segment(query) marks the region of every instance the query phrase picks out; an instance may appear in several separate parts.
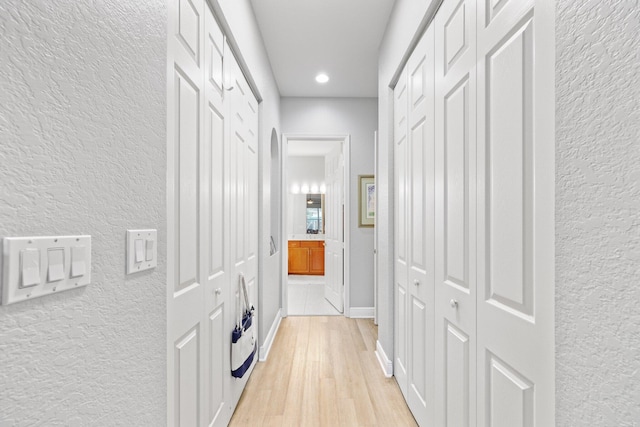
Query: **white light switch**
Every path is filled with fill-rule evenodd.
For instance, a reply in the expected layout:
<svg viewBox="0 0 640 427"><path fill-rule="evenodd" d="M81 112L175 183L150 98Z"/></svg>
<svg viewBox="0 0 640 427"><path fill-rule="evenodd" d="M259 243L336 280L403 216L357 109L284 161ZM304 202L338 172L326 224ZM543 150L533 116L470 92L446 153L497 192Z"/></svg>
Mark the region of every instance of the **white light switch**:
<svg viewBox="0 0 640 427"><path fill-rule="evenodd" d="M2 269L1 284L2 306L71 289L75 289L88 285L91 281L91 236L87 235L65 236L9 237L2 239Z"/></svg>
<svg viewBox="0 0 640 427"><path fill-rule="evenodd" d="M131 274L157 267L157 230L153 229L145 229L143 230L127 230L127 260L126 273Z"/></svg>
<svg viewBox="0 0 640 427"><path fill-rule="evenodd" d="M85 252L85 246L75 246L71 248L71 277L78 277L82 276L86 273Z"/></svg>
<svg viewBox="0 0 640 427"><path fill-rule="evenodd" d="M142 262L145 258L144 253L144 249L143 240L141 239L136 239L135 242L135 262L138 263Z"/></svg>
<svg viewBox="0 0 640 427"><path fill-rule="evenodd" d="M40 251L37 249L25 249L20 252L21 258L21 278L20 287L25 288L38 285L40 284Z"/></svg>
<svg viewBox="0 0 640 427"><path fill-rule="evenodd" d="M65 278L64 257L64 248L49 248L48 251L48 275L47 282L53 282L62 280Z"/></svg>
<svg viewBox="0 0 640 427"><path fill-rule="evenodd" d="M145 260L148 261L152 261L154 257L154 240L150 239L146 239L146 256Z"/></svg>

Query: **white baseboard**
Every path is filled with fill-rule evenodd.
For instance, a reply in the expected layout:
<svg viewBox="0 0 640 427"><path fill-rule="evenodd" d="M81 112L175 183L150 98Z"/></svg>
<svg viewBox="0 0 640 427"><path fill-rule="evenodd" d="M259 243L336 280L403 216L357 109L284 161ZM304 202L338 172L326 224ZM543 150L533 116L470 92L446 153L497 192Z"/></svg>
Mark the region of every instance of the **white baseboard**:
<svg viewBox="0 0 640 427"><path fill-rule="evenodd" d="M259 361L262 362L266 361L279 327L282 319L281 308L276 314L274 321L268 333L263 346L260 347L259 352Z"/></svg>
<svg viewBox="0 0 640 427"><path fill-rule="evenodd" d="M374 307L351 307L349 310L349 317L352 318L374 318L375 310L374 312Z"/></svg>
<svg viewBox="0 0 640 427"><path fill-rule="evenodd" d="M379 341L376 341L376 349L375 353L383 371L385 378L389 378L393 376L393 370L392 361L388 359L386 354Z"/></svg>

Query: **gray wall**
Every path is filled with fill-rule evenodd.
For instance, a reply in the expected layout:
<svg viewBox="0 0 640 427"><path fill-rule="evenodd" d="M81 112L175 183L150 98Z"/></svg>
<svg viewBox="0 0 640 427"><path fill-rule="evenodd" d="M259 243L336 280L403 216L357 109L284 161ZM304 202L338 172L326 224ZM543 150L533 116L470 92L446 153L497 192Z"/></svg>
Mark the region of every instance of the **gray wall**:
<svg viewBox="0 0 640 427"><path fill-rule="evenodd" d="M357 215L358 187L358 175L374 174L374 132L377 128L377 99L373 98L281 98L282 131L286 134L351 135L351 149L350 153L351 171L349 186L350 190L350 204L351 208L348 228L350 235L350 307L374 307L373 295L373 228L359 228Z"/></svg>
<svg viewBox="0 0 640 427"><path fill-rule="evenodd" d="M556 138L557 142L556 165L556 393L558 426L636 426L640 421L640 49L640 9L637 1L585 2L558 0L556 4Z"/></svg>
<svg viewBox="0 0 640 427"><path fill-rule="evenodd" d="M164 425L166 421L166 196L166 13L164 1L62 1L2 0L0 8L0 236L92 234L92 283L87 287L0 308L0 425ZM158 269L125 277L125 238L126 228L158 228Z"/></svg>

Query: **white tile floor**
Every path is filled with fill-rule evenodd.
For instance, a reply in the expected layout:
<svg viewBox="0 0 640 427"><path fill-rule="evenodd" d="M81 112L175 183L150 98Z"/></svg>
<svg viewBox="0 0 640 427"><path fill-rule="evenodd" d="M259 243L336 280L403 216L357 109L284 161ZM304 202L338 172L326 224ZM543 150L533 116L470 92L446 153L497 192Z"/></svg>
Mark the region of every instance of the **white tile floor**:
<svg viewBox="0 0 640 427"><path fill-rule="evenodd" d="M324 276L316 276L288 275L288 315L310 316L317 315L323 316L332 315L342 315L339 311L324 298Z"/></svg>

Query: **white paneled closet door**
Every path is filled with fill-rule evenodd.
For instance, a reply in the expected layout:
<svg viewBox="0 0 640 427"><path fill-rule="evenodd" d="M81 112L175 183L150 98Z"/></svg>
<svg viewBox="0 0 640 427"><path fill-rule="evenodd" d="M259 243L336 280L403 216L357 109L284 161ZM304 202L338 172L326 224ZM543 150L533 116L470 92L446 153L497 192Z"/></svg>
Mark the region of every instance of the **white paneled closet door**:
<svg viewBox="0 0 640 427"><path fill-rule="evenodd" d="M478 306L478 425L483 426L553 426L554 422L554 104L554 2L550 0L512 0L492 3L479 9L478 22Z"/></svg>
<svg viewBox="0 0 640 427"><path fill-rule="evenodd" d="M410 57L394 90L395 314L394 375L419 425L534 427L554 426L554 174L554 100L554 5L552 0L445 0Z"/></svg>
<svg viewBox="0 0 640 427"><path fill-rule="evenodd" d="M407 289L408 298L407 317L407 402L419 424L427 425L434 415L434 247L434 154L434 70L433 66L434 44L434 28L429 27L407 63L408 131L407 147L408 155L407 167L408 177L406 185L408 210L407 215L409 232L407 234L408 254Z"/></svg>
<svg viewBox="0 0 640 427"><path fill-rule="evenodd" d="M204 0L177 0L169 2L168 77L168 258L168 424L175 426L226 426L249 375L241 380L232 379L230 372L230 336L235 324L238 274L244 273L250 289L252 302L257 301L256 273L257 269L257 104L238 68L210 9Z"/></svg>
<svg viewBox="0 0 640 427"><path fill-rule="evenodd" d="M229 271L229 232L225 224L229 224L229 192L226 187L229 181L229 139L226 130L225 122L228 115L228 106L224 99L223 81L225 72L223 68L225 54L229 55L229 51L225 48L224 37L207 6L203 25L205 30L204 45L204 126L202 156L200 167L201 184L199 198L201 232L199 236L201 249L200 268L204 283L203 310L204 331L207 335L203 340L205 362L202 367L205 399L203 406L203 418L207 426L225 426L230 416L229 405L229 380L230 352L229 329L232 328L234 311L233 302L229 291L233 278Z"/></svg>
<svg viewBox="0 0 640 427"><path fill-rule="evenodd" d="M168 343L168 423L177 426L199 426L204 424L203 411L205 402L204 365L206 358L207 323L203 319L204 284L201 267L202 225L198 220L200 216L201 174L204 157L202 139L203 130L204 62L204 31L198 30L204 27L205 6L203 1L193 3L188 0L177 0L169 4L169 50L174 60L169 65L168 114L169 156L168 196L170 210L168 228Z"/></svg>
<svg viewBox="0 0 640 427"><path fill-rule="evenodd" d="M408 302L409 298L408 289L407 218L407 188L408 184L407 137L408 118L407 113L407 73L405 68L394 90L394 241L394 337L394 375L406 400L408 393L407 373L408 369Z"/></svg>
<svg viewBox="0 0 640 427"><path fill-rule="evenodd" d="M436 301L435 305L436 391L436 426L474 426L476 422L476 301L477 289L476 266L476 10L476 0L444 0L433 22L435 29L435 87L436 183Z"/></svg>
<svg viewBox="0 0 640 427"><path fill-rule="evenodd" d="M230 187L231 209L230 228L231 232L230 245L232 284L232 301L236 304L241 300L237 285L240 276L244 277L247 287L250 301L255 309L253 322L257 331L257 277L258 261L257 256L258 234L258 183L257 132L258 126L257 103L238 64L230 53L225 59L225 65L229 67L226 79L229 85L226 94L230 104L229 132L230 136ZM248 371L242 379L232 378L232 389L234 404L237 402L250 374ZM257 354L252 369L257 360Z"/></svg>

